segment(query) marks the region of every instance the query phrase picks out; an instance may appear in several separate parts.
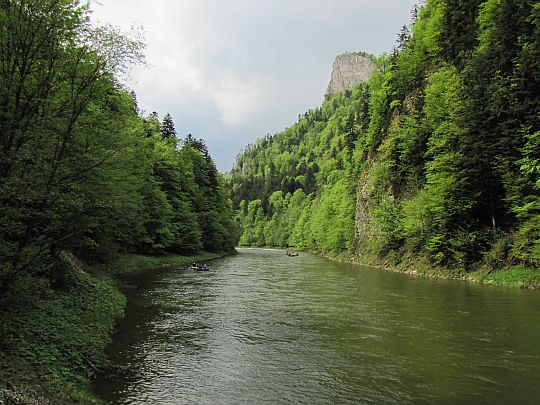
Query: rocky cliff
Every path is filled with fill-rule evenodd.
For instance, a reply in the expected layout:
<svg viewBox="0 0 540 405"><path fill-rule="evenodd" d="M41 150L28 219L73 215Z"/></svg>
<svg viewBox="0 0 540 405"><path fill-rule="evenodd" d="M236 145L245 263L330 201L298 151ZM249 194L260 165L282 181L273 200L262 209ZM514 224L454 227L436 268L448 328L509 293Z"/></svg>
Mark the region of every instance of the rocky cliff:
<svg viewBox="0 0 540 405"><path fill-rule="evenodd" d="M346 53L337 57L334 63L330 82L325 95L329 95L350 89L356 84L360 82L367 82L371 77L375 69L375 65L369 57L358 53Z"/></svg>

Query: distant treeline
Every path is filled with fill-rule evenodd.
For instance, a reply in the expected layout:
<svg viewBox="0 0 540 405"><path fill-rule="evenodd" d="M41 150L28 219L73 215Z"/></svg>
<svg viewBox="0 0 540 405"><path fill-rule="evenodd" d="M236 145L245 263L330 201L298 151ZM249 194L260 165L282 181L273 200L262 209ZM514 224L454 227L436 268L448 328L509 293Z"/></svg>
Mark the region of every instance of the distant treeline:
<svg viewBox="0 0 540 405"><path fill-rule="evenodd" d="M369 83L327 98L321 107L307 112L294 125L282 132L259 140L241 153L228 179L244 245L293 246L328 252L353 252L384 258L409 256L422 257L436 264L467 269L483 263L494 269L520 264L535 267L540 265L540 77L540 3L532 0L429 0L420 8L413 9L413 24L403 27L393 53L376 58L378 71Z"/></svg>
<svg viewBox="0 0 540 405"><path fill-rule="evenodd" d="M109 26L93 27L88 20L88 10L77 1L36 0L32 1L1 1L0 9L0 297L16 284L36 278L54 282L59 276L56 263L61 251L68 251L86 262L104 261L122 251L149 253L188 253L200 250L227 251L233 249L236 239L230 201L221 179L203 141L189 136L181 142L177 139L173 121L168 113L161 122L155 113L144 117L139 111L134 96L116 79L142 57L142 42Z"/></svg>

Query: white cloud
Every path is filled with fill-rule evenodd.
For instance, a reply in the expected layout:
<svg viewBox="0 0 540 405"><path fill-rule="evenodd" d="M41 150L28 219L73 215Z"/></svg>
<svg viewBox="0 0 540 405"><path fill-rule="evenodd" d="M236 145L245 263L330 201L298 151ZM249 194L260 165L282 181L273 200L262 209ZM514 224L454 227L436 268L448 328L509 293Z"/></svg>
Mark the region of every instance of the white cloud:
<svg viewBox="0 0 540 405"><path fill-rule="evenodd" d="M299 113L321 104L334 57L344 51L361 50L377 54L390 50L402 25L409 21L409 12L415 0L157 0L100 0L101 6L94 4L95 18L120 26L143 25L146 32L148 69L136 68L133 73L134 80L131 84L137 94L141 107L148 112L156 110L162 115L170 111L181 134L191 133L205 139L220 169L229 170L238 151L246 144L268 132L272 133L292 124Z"/></svg>
<svg viewBox="0 0 540 405"><path fill-rule="evenodd" d="M261 89L256 83L245 82L236 78L229 77L221 80L218 87L210 90L210 94L217 105L221 113L221 119L224 124L230 127L236 127L247 124L259 104Z"/></svg>

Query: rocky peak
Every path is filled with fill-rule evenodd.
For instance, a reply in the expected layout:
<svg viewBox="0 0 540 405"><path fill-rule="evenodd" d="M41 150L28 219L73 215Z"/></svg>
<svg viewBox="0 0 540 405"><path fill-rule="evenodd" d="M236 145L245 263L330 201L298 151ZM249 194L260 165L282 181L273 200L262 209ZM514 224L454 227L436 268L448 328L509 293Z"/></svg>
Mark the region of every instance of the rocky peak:
<svg viewBox="0 0 540 405"><path fill-rule="evenodd" d="M329 95L351 89L355 84L369 81L375 70L375 66L372 60L367 55L360 53L345 53L337 57L334 63L330 82L325 95Z"/></svg>

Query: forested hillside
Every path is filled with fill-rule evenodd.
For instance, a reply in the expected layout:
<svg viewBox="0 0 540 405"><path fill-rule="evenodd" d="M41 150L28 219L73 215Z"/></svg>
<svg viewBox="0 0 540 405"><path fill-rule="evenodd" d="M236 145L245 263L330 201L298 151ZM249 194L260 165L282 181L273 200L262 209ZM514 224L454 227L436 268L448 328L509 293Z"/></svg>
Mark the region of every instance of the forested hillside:
<svg viewBox="0 0 540 405"><path fill-rule="evenodd" d="M172 117L168 114L160 121L156 112L147 116L139 111L134 94L122 85L120 79L134 63L141 61L144 46L138 37L123 33L111 26L95 26L90 23L88 6L74 0L0 1L0 319L0 402L29 403L9 391L18 385L29 386L52 395L51 403L77 403L89 390L89 370L95 369L115 320L122 312L124 299L106 278L89 276L87 265L108 263L119 255L129 252L157 255L166 253L231 252L236 244L236 231L229 196L203 141L189 136L183 140L177 139Z"/></svg>
<svg viewBox="0 0 540 405"><path fill-rule="evenodd" d="M129 63L140 58L142 44L110 27L93 28L88 21L85 8L78 6L77 1L3 2L0 10L1 36L0 126L1 130L0 167L0 295L5 293L17 280L29 276L55 277L55 262L64 249L89 262L105 259L121 250L151 253L231 250L235 240L228 199L214 164L203 142L191 137L178 142L172 118L167 114L161 123L155 113L146 117L139 114L134 97L115 79Z"/></svg>
<svg viewBox="0 0 540 405"><path fill-rule="evenodd" d="M378 70L370 82L326 99L321 107L307 112L291 128L248 145L239 156L228 180L241 230L241 245L289 246L327 252L345 252L377 258L381 262L390 258L421 257L434 264L465 269L486 263L491 270L521 264L533 267L540 265L540 83L540 3L530 0L429 0L419 9L413 10L413 25L403 28L393 53L375 58Z"/></svg>

